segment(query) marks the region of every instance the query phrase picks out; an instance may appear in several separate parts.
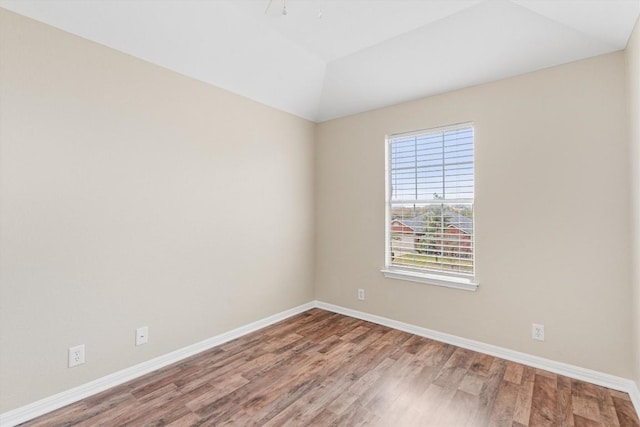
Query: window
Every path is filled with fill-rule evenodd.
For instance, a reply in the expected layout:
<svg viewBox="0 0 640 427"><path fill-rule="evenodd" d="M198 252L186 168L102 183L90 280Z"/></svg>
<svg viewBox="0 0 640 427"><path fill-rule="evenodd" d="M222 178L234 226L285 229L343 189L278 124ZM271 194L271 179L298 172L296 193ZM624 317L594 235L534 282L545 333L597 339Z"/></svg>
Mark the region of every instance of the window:
<svg viewBox="0 0 640 427"><path fill-rule="evenodd" d="M476 289L474 273L474 137L473 126L469 123L410 133L392 135L387 138L387 210L386 233L386 266L383 271L387 277L417 281L465 289Z"/></svg>

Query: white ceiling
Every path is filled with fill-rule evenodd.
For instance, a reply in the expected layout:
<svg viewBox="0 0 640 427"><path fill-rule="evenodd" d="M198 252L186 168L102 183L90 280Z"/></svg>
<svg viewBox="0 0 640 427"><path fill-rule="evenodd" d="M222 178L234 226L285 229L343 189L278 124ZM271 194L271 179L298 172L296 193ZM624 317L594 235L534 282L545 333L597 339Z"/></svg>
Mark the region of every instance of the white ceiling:
<svg viewBox="0 0 640 427"><path fill-rule="evenodd" d="M322 121L511 76L618 50L624 48L640 13L640 0L273 0L221 0L0 0L0 6L148 61L310 120ZM288 13L282 16L284 1Z"/></svg>

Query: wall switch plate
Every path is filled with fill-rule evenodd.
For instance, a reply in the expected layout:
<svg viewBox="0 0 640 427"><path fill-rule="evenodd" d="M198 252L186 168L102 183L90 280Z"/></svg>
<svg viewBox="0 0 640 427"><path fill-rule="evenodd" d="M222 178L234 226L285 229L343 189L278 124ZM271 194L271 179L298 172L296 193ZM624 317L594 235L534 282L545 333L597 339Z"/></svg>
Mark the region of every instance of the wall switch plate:
<svg viewBox="0 0 640 427"><path fill-rule="evenodd" d="M363 289L358 289L357 296L358 300L364 301L365 299L365 290Z"/></svg>
<svg viewBox="0 0 640 427"><path fill-rule="evenodd" d="M84 344L68 348L68 366L69 368L77 366L85 363L85 348Z"/></svg>
<svg viewBox="0 0 640 427"><path fill-rule="evenodd" d="M545 333L544 329L544 325L538 324L532 324L532 339L540 341L544 341L544 337Z"/></svg>
<svg viewBox="0 0 640 427"><path fill-rule="evenodd" d="M144 327L140 327L136 329L136 342L135 340L136 346L137 346L148 343L148 328L149 327L145 326Z"/></svg>

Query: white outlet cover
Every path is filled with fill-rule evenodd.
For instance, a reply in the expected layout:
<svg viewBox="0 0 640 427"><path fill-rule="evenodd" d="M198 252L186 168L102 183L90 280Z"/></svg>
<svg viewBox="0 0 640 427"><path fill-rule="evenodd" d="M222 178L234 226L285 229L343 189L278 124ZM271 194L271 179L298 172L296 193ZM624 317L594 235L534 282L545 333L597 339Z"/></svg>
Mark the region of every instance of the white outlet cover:
<svg viewBox="0 0 640 427"><path fill-rule="evenodd" d="M85 348L84 344L79 346L70 347L68 351L68 366L69 368L77 366L85 363Z"/></svg>
<svg viewBox="0 0 640 427"><path fill-rule="evenodd" d="M361 301L365 300L365 290L363 289L358 289L358 295L357 293L358 299L358 300L362 300Z"/></svg>
<svg viewBox="0 0 640 427"><path fill-rule="evenodd" d="M544 341L545 340L545 336L544 325L540 324L532 324L532 339L540 341Z"/></svg>
<svg viewBox="0 0 640 427"><path fill-rule="evenodd" d="M145 326L144 327L140 327L136 329L136 346L143 345L141 344L146 344L148 341L148 328L149 327Z"/></svg>

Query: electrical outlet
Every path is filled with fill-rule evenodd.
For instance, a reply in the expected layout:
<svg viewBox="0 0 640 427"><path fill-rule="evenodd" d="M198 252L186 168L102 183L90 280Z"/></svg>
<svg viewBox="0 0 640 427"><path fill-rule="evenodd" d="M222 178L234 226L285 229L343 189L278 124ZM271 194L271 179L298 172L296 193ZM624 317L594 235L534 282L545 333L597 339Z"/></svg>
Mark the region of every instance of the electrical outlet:
<svg viewBox="0 0 640 427"><path fill-rule="evenodd" d="M85 348L84 344L68 348L68 367L70 368L85 363Z"/></svg>
<svg viewBox="0 0 640 427"><path fill-rule="evenodd" d="M538 324L532 324L532 338L533 340L544 341L545 337L544 325Z"/></svg>
<svg viewBox="0 0 640 427"><path fill-rule="evenodd" d="M357 296L358 300L364 301L365 299L365 290L363 289L358 289L358 291Z"/></svg>
<svg viewBox="0 0 640 427"><path fill-rule="evenodd" d="M136 329L136 342L135 340L136 346L137 346L148 343L148 328L149 327L145 326L144 327L140 327Z"/></svg>

